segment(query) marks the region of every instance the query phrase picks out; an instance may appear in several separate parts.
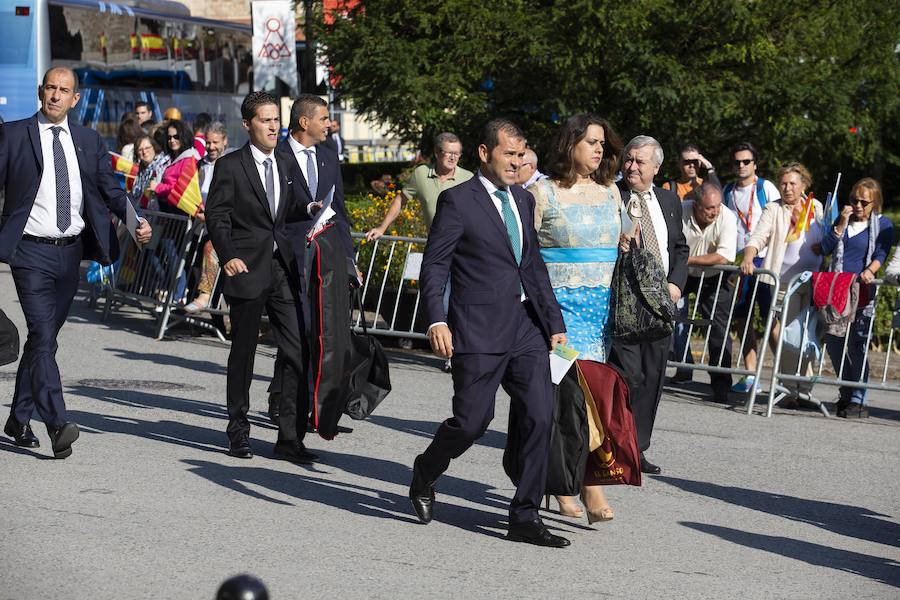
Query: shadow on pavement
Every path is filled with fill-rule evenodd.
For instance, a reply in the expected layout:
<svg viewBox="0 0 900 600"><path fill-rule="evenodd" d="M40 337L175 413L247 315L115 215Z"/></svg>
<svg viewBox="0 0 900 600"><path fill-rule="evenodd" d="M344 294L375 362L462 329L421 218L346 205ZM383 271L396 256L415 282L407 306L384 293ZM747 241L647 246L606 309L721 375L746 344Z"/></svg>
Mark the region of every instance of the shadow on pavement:
<svg viewBox="0 0 900 600"><path fill-rule="evenodd" d="M440 421L436 422L406 419L374 414L369 416L366 420L377 425L400 432L412 434L431 440L440 425ZM507 434L493 430L489 430L474 444L500 449L505 449Z"/></svg>
<svg viewBox="0 0 900 600"><path fill-rule="evenodd" d="M688 492L712 498L765 513L816 526L837 534L896 547L900 545L900 525L878 517L892 518L861 507L806 499L755 490L663 476L655 476L654 480L668 484Z"/></svg>
<svg viewBox="0 0 900 600"><path fill-rule="evenodd" d="M678 523L692 529L713 535L736 544L769 552L804 562L813 565L826 567L862 576L895 587L900 587L900 564L895 560L848 551L780 536L772 536L748 532L730 528L707 524L682 521Z"/></svg>
<svg viewBox="0 0 900 600"><path fill-rule="evenodd" d="M224 377L227 375L227 365L205 360L198 360L177 356L158 353L145 353L126 350L119 348L104 348L104 352L109 352L118 357L132 361L140 361L149 362L159 366L179 367L191 371L196 371L213 374L218 374ZM271 377L254 374L254 380L270 383Z"/></svg>
<svg viewBox="0 0 900 600"><path fill-rule="evenodd" d="M189 471L223 487L242 493L254 498L282 505L290 505L290 503L250 488L249 485L294 497L299 500L314 502L364 516L394 520L413 525L419 525L406 496L372 488L303 474L286 472L260 467L233 466L197 460L184 460L185 464L189 465ZM494 537L502 537L495 529L505 529L505 521L502 515L473 508L439 503L435 509L436 520L466 530ZM341 455L329 454L327 461L333 461ZM369 470L370 475L377 476L378 467ZM406 468L394 463L387 463L400 468Z"/></svg>

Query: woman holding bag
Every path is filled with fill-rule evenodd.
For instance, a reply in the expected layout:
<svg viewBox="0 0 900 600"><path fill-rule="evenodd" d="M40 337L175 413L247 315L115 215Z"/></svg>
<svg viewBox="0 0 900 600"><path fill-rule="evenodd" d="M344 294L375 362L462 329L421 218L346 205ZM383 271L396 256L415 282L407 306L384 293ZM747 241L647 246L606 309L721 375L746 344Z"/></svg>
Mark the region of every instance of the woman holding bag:
<svg viewBox="0 0 900 600"><path fill-rule="evenodd" d="M549 177L528 187L537 200L534 221L554 292L562 310L571 347L580 352L579 359L606 362L611 342L607 332L611 281L618 256L622 203L614 180L622 147L621 141L606 120L591 114L581 114L569 118L558 131L551 145L546 170ZM601 485L583 485L582 496L590 522L610 520L614 517ZM560 384L558 402L584 402L578 383L577 368L572 368ZM570 496L557 496L561 516L581 517L582 509Z"/></svg>
<svg viewBox="0 0 900 600"><path fill-rule="evenodd" d="M846 354L844 350L845 336L826 335L826 348L836 372L840 372L845 381L868 381L868 362L864 360L871 320L875 313L874 300L874 287L870 284L889 255L893 238L893 223L882 214L882 191L877 181L871 178L864 178L855 183L850 193L848 205L844 207L832 230L822 241L823 254L831 257L831 271L857 273L860 284L860 301L846 336ZM867 418L866 389L842 386L837 404L837 416L845 418Z"/></svg>

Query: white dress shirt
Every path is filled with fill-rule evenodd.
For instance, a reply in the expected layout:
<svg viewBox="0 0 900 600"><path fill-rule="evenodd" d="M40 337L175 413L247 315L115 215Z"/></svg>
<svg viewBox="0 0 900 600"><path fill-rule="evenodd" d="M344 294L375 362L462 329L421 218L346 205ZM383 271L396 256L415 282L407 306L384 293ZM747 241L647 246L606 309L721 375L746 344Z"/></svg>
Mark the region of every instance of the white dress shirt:
<svg viewBox="0 0 900 600"><path fill-rule="evenodd" d="M309 184L308 167L308 157L306 150L312 151L313 160L313 164L316 171L316 181L320 182L318 166L318 160L316 146L307 147L296 140L293 136L288 135L288 143L292 150L303 175L305 181ZM334 216L337 213L329 206L326 211L317 222L321 224ZM307 211L310 216L316 216L309 203L307 206Z"/></svg>
<svg viewBox="0 0 900 600"><path fill-rule="evenodd" d="M503 221L502 204L500 198L496 196L495 192L499 189L503 189L509 196L510 204L516 220L519 232L520 248L524 249L524 239L521 219L518 210L514 197L509 187L499 188L482 175L479 170L478 177L481 183L486 190L501 218Z"/></svg>
<svg viewBox="0 0 900 600"><path fill-rule="evenodd" d="M53 151L53 142L54 136L51 130L55 125L47 120L43 113L38 112L38 126L43 162L43 169L36 197L23 233L30 235L48 238L60 238L78 235L84 230L85 223L82 217L83 207L83 191L78 158L67 119L58 125L62 128L58 136L65 156L69 179L71 218L70 225L65 232L60 232L57 226L57 209L56 178Z"/></svg>
<svg viewBox="0 0 900 600"><path fill-rule="evenodd" d="M647 204L660 252L662 264L665 273L668 275L669 269L668 228L658 200L652 186L649 191L651 197L647 200ZM631 190L629 198L629 203L632 196L636 196L638 192Z"/></svg>
<svg viewBox="0 0 900 600"><path fill-rule="evenodd" d="M266 171L264 162L267 158L271 160L274 182L275 208L277 214L280 198L280 179L277 164L275 157L274 150L268 154L265 154L254 145L250 143L251 153L256 164L257 170L261 180L264 192L266 188ZM276 216L272 214L273 222Z"/></svg>
<svg viewBox="0 0 900 600"><path fill-rule="evenodd" d="M209 161L206 156L199 162L199 172L201 196L205 205L213 175L215 163Z"/></svg>
<svg viewBox="0 0 900 600"><path fill-rule="evenodd" d="M703 228L697 223L693 211L694 201L686 201L682 203L683 217L683 230L689 250L689 257L703 256L712 253L716 253L730 263L734 262L736 255L737 229L737 218L733 211L723 204L715 221ZM720 272L708 267L689 266L689 275L693 277L700 277L704 272L708 276L714 275Z"/></svg>

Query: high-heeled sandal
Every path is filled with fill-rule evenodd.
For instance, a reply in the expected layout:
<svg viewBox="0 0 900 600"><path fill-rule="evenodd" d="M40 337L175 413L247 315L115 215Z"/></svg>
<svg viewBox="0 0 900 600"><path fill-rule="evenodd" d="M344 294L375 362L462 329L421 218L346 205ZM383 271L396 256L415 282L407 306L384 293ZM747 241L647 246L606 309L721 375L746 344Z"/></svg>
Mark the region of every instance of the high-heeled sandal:
<svg viewBox="0 0 900 600"><path fill-rule="evenodd" d="M605 505L593 510L588 507L588 503L585 498L583 492L580 497L580 498L585 507L587 513L589 524L592 524L596 522L603 522L613 520L614 516L614 512L611 506Z"/></svg>
<svg viewBox="0 0 900 600"><path fill-rule="evenodd" d="M576 502L566 503L561 502L559 496L555 496L556 499L559 505L559 512L560 516L578 518L584 517L584 513L581 507ZM549 512L550 506L550 495L545 495L545 507Z"/></svg>

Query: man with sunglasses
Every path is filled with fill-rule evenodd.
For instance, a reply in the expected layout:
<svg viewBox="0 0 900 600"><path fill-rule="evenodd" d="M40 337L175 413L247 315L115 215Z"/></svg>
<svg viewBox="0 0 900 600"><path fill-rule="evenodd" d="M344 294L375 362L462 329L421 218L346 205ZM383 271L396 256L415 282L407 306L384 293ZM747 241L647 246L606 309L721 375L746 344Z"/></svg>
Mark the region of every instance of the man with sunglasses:
<svg viewBox="0 0 900 600"><path fill-rule="evenodd" d="M757 176L758 154L754 146L748 142L740 142L733 147L731 153L731 162L735 175L735 181L726 185L723 190L723 202L737 215L737 253L742 252L761 216L766 203L781 199L780 193L773 182ZM755 287L752 277L742 277L740 298L734 312L735 321L744 321L751 313L751 301ZM742 348L747 370L755 371L757 364L757 333L752 326L747 329L747 337ZM751 390L755 380L754 376L745 376L733 386L732 391L745 393ZM760 268L765 256L765 249L761 249L754 261L755 268ZM767 304L771 301L757 293L757 303ZM739 327L737 331L742 331L744 327Z"/></svg>
<svg viewBox="0 0 900 600"><path fill-rule="evenodd" d="M679 179L666 181L661 188L675 192L682 201L692 197L693 193L705 180L699 176L701 167L707 171L707 180L719 187L722 187L711 162L700 153L698 146L691 144L685 144L679 150L680 159L679 166L681 173Z"/></svg>

